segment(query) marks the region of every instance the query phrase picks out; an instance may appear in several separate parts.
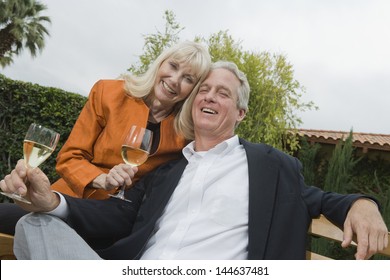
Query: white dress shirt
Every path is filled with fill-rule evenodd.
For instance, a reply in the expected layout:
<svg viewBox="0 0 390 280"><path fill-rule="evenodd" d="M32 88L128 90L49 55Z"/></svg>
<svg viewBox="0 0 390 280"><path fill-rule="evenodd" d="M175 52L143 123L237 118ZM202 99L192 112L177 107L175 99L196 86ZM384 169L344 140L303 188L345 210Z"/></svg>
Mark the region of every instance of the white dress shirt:
<svg viewBox="0 0 390 280"><path fill-rule="evenodd" d="M196 152L192 142L183 149L183 153L189 162L163 214L157 223L154 233L148 241L141 259L246 259L248 242L248 197L249 191L247 158L243 147L239 143L238 137L234 136L206 152Z"/></svg>

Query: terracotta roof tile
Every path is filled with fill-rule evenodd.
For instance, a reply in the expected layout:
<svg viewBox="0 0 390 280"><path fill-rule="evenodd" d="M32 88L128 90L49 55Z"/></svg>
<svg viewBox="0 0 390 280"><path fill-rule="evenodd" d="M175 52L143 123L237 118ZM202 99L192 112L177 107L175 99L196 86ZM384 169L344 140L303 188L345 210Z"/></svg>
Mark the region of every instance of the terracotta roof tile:
<svg viewBox="0 0 390 280"><path fill-rule="evenodd" d="M367 148L371 149L384 150L390 151L390 134L377 134L369 133L353 132L353 140L354 146ZM346 139L350 132L342 131L319 130L309 129L298 129L298 134L306 137L317 142L333 143L337 143L341 139Z"/></svg>

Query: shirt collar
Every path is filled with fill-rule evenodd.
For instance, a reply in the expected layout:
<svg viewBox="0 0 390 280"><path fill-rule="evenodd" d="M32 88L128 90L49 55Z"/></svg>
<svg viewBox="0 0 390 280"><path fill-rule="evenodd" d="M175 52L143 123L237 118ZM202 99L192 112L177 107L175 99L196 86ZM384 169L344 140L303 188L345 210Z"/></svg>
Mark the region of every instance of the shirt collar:
<svg viewBox="0 0 390 280"><path fill-rule="evenodd" d="M194 145L195 141L190 142L187 146L183 148L182 152L185 158L189 161L191 157L195 156L198 157L202 157L205 155L210 153L219 155L223 155L229 152L235 148L240 145L238 136L234 134L234 136L218 144L214 147L207 151L204 151L198 152L194 150Z"/></svg>

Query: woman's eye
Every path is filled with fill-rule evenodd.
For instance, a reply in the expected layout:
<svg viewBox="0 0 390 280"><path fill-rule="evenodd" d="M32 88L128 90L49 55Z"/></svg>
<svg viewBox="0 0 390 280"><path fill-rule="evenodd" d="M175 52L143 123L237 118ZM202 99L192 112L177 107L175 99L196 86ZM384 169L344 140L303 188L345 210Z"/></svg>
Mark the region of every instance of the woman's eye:
<svg viewBox="0 0 390 280"><path fill-rule="evenodd" d="M179 66L175 63L174 62L170 62L170 66L174 69L177 69L178 67Z"/></svg>
<svg viewBox="0 0 390 280"><path fill-rule="evenodd" d="M187 81L187 82L192 84L193 82L194 84L194 79L191 77L189 76L185 78Z"/></svg>

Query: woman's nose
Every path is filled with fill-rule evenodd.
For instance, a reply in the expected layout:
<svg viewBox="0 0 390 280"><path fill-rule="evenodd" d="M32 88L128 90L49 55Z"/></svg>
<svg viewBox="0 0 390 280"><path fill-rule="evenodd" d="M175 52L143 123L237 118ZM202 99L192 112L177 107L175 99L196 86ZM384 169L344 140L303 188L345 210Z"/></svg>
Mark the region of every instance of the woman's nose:
<svg viewBox="0 0 390 280"><path fill-rule="evenodd" d="M174 86L178 86L179 82L180 84L181 77L179 73L177 73L171 76L171 81Z"/></svg>

